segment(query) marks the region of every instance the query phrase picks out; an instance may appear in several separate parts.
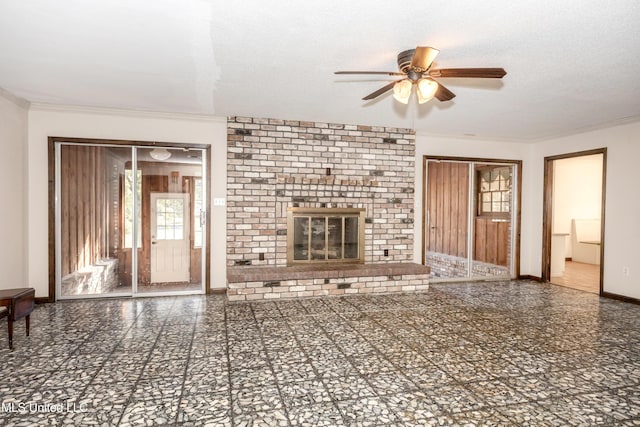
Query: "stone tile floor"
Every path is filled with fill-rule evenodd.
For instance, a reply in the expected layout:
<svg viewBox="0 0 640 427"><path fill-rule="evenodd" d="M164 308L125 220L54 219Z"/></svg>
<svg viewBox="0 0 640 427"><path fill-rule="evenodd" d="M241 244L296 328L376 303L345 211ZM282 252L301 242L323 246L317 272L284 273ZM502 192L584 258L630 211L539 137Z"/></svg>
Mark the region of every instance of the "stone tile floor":
<svg viewBox="0 0 640 427"><path fill-rule="evenodd" d="M227 304L222 296L76 301L38 306L32 316L32 337L25 338L23 322L16 324L15 351L8 351L6 333L0 333L0 426L67 425L379 426L431 425L544 426L640 425L640 307L557 286L515 281L505 282L432 285L426 293L306 299L302 300Z"/></svg>

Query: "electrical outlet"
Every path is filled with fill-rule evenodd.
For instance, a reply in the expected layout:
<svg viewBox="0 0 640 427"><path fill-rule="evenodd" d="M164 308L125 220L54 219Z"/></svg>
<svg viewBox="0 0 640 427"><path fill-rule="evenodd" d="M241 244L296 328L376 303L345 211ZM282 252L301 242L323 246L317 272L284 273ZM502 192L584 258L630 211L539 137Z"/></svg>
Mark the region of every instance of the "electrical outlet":
<svg viewBox="0 0 640 427"><path fill-rule="evenodd" d="M630 275L630 271L629 267L625 267L627 266L623 267L622 271L624 276L628 276Z"/></svg>
<svg viewBox="0 0 640 427"><path fill-rule="evenodd" d="M389 256L389 251L388 249L384 249L384 256L387 257Z"/></svg>

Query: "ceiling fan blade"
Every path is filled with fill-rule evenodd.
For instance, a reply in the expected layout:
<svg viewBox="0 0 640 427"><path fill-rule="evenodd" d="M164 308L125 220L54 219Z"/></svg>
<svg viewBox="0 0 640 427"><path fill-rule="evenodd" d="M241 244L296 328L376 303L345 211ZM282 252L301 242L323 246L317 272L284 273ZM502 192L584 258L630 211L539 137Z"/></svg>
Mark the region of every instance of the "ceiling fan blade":
<svg viewBox="0 0 640 427"><path fill-rule="evenodd" d="M440 101L447 101L453 99L456 95L444 86L439 82L438 83L438 88L434 96L436 98Z"/></svg>
<svg viewBox="0 0 640 427"><path fill-rule="evenodd" d="M423 72L429 69L429 68L439 52L439 50L434 48L428 47L424 47L418 46L415 50L415 52L411 61L410 67L421 70Z"/></svg>
<svg viewBox="0 0 640 427"><path fill-rule="evenodd" d="M395 84L399 81L405 80L403 79L399 79L401 80L394 81L377 90L361 99L364 100L370 100L375 98L392 89Z"/></svg>
<svg viewBox="0 0 640 427"><path fill-rule="evenodd" d="M432 77L443 78L455 77L466 78L501 78L506 75L506 71L502 68L451 68L447 69L437 69L429 70L428 74Z"/></svg>
<svg viewBox="0 0 640 427"><path fill-rule="evenodd" d="M396 72L374 71L337 71L333 74L342 75L364 74L367 75L379 75L400 76L404 76L405 74L400 72Z"/></svg>

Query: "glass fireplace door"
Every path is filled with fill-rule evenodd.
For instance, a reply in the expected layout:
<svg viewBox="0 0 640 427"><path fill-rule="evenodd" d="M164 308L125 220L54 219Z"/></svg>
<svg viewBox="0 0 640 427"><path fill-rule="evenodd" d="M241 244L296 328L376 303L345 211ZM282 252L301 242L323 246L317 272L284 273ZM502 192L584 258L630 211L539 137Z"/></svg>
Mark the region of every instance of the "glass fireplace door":
<svg viewBox="0 0 640 427"><path fill-rule="evenodd" d="M290 208L288 222L288 234L289 238L287 259L289 264L321 262L363 262L364 244L364 209L352 209L341 210L329 208L307 210L296 208Z"/></svg>
<svg viewBox="0 0 640 427"><path fill-rule="evenodd" d="M339 217L329 217L327 220L327 236L326 240L327 244L327 259L334 260L338 260L343 258L343 246L344 242L343 227L343 218Z"/></svg>

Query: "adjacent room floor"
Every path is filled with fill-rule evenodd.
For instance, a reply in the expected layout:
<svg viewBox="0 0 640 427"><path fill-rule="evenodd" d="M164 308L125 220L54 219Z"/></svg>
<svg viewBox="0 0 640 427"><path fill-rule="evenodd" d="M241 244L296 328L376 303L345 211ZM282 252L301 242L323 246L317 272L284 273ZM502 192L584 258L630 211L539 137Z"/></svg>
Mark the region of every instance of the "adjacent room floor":
<svg viewBox="0 0 640 427"><path fill-rule="evenodd" d="M32 336L26 339L22 321L16 325L15 351L8 351L6 334L0 334L0 375L1 425L169 425L280 426L316 425L329 426L352 425L507 425L521 426L610 425L639 425L640 416L640 307L553 285L516 281L433 285L426 293L372 296L358 296L251 303L225 303L224 296L201 296L61 302L37 307L32 316Z"/></svg>
<svg viewBox="0 0 640 427"><path fill-rule="evenodd" d="M600 265L569 261L566 261L563 275L561 276L551 278L551 283L593 293L599 294L600 290Z"/></svg>

